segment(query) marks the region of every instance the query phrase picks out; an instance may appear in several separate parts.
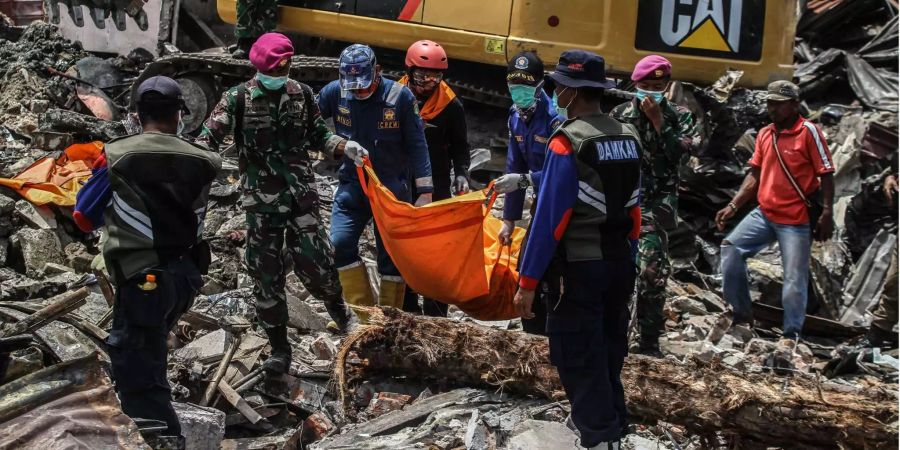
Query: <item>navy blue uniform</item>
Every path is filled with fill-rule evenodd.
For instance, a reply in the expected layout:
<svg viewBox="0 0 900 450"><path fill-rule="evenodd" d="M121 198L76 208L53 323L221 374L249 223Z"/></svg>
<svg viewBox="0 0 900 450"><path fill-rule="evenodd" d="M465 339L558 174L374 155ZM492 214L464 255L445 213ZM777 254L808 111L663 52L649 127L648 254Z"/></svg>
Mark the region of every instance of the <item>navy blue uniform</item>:
<svg viewBox="0 0 900 450"><path fill-rule="evenodd" d="M531 174L532 184L536 194L541 183L541 179L549 138L562 121L558 119L556 110L546 93L542 91L537 102L533 116L527 122L521 117L517 108L511 107L508 123L509 131L509 137L506 173L512 173ZM515 221L521 219L525 193L524 188L506 194L504 204L503 219Z"/></svg>
<svg viewBox="0 0 900 450"><path fill-rule="evenodd" d="M367 150L375 172L383 184L401 201L411 202L412 183L415 183L416 193L429 193L433 191L430 163L423 122L419 116L415 96L409 89L393 81L382 78L379 86L369 99L359 100L343 95L338 81L331 82L320 91L318 102L322 117L333 118L336 134L358 143ZM334 198L331 227L331 238L335 252L335 264L339 269L359 262L359 238L372 216L369 202L361 187L353 161L345 155L339 170L339 186ZM399 272L382 245L380 234L376 233L379 274L399 277Z"/></svg>
<svg viewBox="0 0 900 450"><path fill-rule="evenodd" d="M556 109L545 92L541 90L534 111L527 122L521 115L519 109L514 106L510 107L510 116L508 121L509 135L507 158L507 173L530 174L535 195L537 195L541 183L549 138L562 122L558 117ZM533 308L535 318L522 320L523 330L531 334L545 335L546 331L547 302L551 302L558 297L558 283L552 284L544 283L540 289L540 294ZM519 189L505 195L503 215L503 219L515 221L522 218L523 207L526 189ZM526 232L525 242L527 242L530 229L530 224ZM530 213L534 214L534 202ZM524 247L520 253L524 254Z"/></svg>

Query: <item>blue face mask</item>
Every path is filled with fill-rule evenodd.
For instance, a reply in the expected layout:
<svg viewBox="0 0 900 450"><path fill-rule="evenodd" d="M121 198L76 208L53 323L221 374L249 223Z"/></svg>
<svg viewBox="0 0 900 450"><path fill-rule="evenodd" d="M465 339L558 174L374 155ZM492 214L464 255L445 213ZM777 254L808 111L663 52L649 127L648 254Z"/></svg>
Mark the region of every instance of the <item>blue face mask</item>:
<svg viewBox="0 0 900 450"><path fill-rule="evenodd" d="M552 100L552 106L556 109L558 118L564 121L568 119L567 112L567 108L559 106L558 101L558 97L555 91ZM563 90L567 89L569 88L566 88Z"/></svg>
<svg viewBox="0 0 900 450"><path fill-rule="evenodd" d="M664 98L664 91L651 91L643 90L638 88L635 95L639 102L648 97L658 104L661 103Z"/></svg>
<svg viewBox="0 0 900 450"><path fill-rule="evenodd" d="M267 75L261 73L257 73L256 78L263 87L267 90L271 91L275 91L280 90L284 86L288 78L285 74L285 76L276 77Z"/></svg>
<svg viewBox="0 0 900 450"><path fill-rule="evenodd" d="M535 103L537 98L536 95L538 86L531 86L519 84L510 84L508 87L513 102L519 109L526 109L531 107Z"/></svg>

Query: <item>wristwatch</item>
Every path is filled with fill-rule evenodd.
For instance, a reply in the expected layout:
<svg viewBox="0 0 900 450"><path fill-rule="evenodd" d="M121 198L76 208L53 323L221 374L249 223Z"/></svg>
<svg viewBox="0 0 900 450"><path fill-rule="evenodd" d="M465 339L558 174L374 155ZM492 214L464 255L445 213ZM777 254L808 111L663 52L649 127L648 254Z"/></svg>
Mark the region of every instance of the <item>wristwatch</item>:
<svg viewBox="0 0 900 450"><path fill-rule="evenodd" d="M518 185L519 189L526 189L530 184L529 178L526 174L521 174L519 178Z"/></svg>
<svg viewBox="0 0 900 450"><path fill-rule="evenodd" d="M731 202L728 202L727 206L731 208L732 210L736 212L738 209L735 203L730 201Z"/></svg>

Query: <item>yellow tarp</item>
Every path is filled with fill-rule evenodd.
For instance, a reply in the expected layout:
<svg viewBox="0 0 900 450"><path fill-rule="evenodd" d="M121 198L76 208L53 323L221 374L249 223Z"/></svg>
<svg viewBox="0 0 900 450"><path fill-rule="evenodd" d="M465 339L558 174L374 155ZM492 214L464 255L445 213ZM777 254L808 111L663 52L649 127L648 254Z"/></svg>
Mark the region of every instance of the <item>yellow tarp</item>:
<svg viewBox="0 0 900 450"><path fill-rule="evenodd" d="M497 194L487 197L487 190L474 192L417 208L399 200L380 182L368 162L366 166L358 169L358 175L370 202L374 218L386 249L408 285L423 296L456 306L470 316L480 320L503 320L518 317L512 302L517 288L518 274L516 270L517 260L524 235L524 229L515 229L511 246L503 246L497 241L502 222L489 213Z"/></svg>
<svg viewBox="0 0 900 450"><path fill-rule="evenodd" d="M36 205L44 205L50 203L62 206L74 206L77 192L83 184L91 175L91 170L94 160L100 156L104 145L100 142L92 142L85 144L75 144L65 149L65 154L58 159L48 158L40 159L13 178L0 178L0 185L9 187L15 190L28 201Z"/></svg>

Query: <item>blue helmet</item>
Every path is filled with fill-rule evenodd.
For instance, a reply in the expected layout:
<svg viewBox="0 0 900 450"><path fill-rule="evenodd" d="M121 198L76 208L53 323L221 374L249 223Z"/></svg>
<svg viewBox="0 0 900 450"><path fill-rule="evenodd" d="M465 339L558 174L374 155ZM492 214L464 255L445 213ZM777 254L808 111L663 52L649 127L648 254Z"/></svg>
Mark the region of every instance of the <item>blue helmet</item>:
<svg viewBox="0 0 900 450"><path fill-rule="evenodd" d="M372 84L374 77L376 61L375 53L370 47L360 44L354 44L344 49L340 56L339 65L340 85L343 90L352 90L368 88Z"/></svg>

